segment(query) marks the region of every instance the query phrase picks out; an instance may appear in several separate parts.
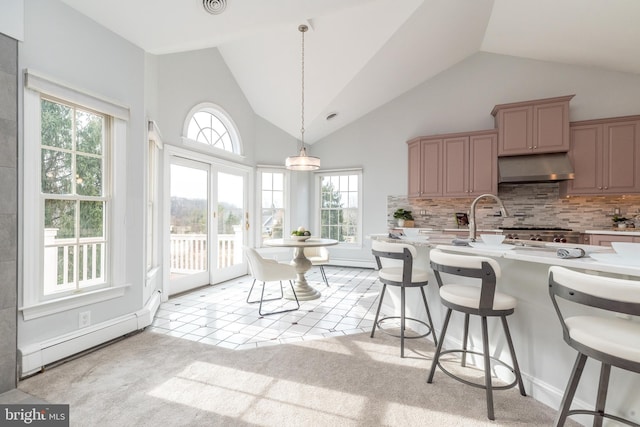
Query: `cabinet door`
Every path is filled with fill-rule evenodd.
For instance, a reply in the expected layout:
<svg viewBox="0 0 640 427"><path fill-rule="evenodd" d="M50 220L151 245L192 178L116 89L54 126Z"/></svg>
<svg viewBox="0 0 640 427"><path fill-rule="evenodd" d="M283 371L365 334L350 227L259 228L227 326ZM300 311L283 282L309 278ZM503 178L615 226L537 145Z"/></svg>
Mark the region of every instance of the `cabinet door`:
<svg viewBox="0 0 640 427"><path fill-rule="evenodd" d="M640 191L640 137L639 133L640 127L639 122L634 121L626 122L612 123L604 125L603 181L603 188L604 192L617 194L632 193Z"/></svg>
<svg viewBox="0 0 640 427"><path fill-rule="evenodd" d="M469 195L474 196L487 193L497 194L498 190L497 140L497 134L491 134L489 135L478 135L470 136L469 141Z"/></svg>
<svg viewBox="0 0 640 427"><path fill-rule="evenodd" d="M584 125L582 126L576 126L571 128L571 144L569 154L570 159L574 169L575 179L567 182L567 194L592 194L601 193L603 188L602 179L602 144L603 138L602 133L603 129L602 125Z"/></svg>
<svg viewBox="0 0 640 427"><path fill-rule="evenodd" d="M600 246L611 246L611 242L633 242L635 238L631 236L611 235L595 235L595 234L591 236L590 244Z"/></svg>
<svg viewBox="0 0 640 427"><path fill-rule="evenodd" d="M558 102L538 105L533 105L533 144L532 149L534 153L560 152L569 150L569 101Z"/></svg>
<svg viewBox="0 0 640 427"><path fill-rule="evenodd" d="M421 145L420 141L415 141L408 145L408 197L419 197L421 190Z"/></svg>
<svg viewBox="0 0 640 427"><path fill-rule="evenodd" d="M443 142L440 138L439 140L433 140L421 141L421 188L420 195L423 197L441 196L443 191L442 188L442 164L443 160L442 151L442 146Z"/></svg>
<svg viewBox="0 0 640 427"><path fill-rule="evenodd" d="M443 174L443 196L467 196L469 192L469 137L463 136L464 137L445 138L443 141L443 163L444 167Z"/></svg>
<svg viewBox="0 0 640 427"><path fill-rule="evenodd" d="M525 106L523 107L506 108L499 111L497 117L497 121L499 130L498 151L499 156L507 155L530 154L533 147L533 106Z"/></svg>

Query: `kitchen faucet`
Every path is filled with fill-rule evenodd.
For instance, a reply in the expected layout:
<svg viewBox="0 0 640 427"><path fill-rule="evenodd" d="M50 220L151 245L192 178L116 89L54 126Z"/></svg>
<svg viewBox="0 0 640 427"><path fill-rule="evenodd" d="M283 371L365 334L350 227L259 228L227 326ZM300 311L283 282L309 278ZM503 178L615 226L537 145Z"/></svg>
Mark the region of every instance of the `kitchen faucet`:
<svg viewBox="0 0 640 427"><path fill-rule="evenodd" d="M498 203L503 217L508 217L508 213L501 199L496 196L492 194L482 194L477 197L472 203L470 208L469 229L469 238L471 242L476 242L476 220L475 222L476 214L476 208L477 202L481 199L486 197L494 199Z"/></svg>

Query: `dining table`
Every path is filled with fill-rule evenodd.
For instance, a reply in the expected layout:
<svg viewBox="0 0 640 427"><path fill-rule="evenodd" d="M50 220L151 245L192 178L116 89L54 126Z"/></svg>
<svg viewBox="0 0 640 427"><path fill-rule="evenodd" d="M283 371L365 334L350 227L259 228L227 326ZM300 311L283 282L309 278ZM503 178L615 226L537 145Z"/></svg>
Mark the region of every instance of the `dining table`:
<svg viewBox="0 0 640 427"><path fill-rule="evenodd" d="M304 255L304 248L309 247L323 247L337 245L338 241L334 239L310 237L308 240L297 240L289 238L268 239L263 242L265 246L276 247L289 247L294 249L293 259L289 262L296 269L296 279L293 287L295 291L295 295L290 291L284 293L285 298L293 300L297 299L303 301L316 299L321 297L321 292L309 285L304 274L312 267L312 262Z"/></svg>

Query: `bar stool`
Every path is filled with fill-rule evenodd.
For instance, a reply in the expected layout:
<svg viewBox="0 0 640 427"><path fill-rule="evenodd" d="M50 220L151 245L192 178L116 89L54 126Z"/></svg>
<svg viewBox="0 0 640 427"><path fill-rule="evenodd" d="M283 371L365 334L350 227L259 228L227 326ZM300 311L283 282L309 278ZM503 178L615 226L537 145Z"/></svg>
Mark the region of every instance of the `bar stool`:
<svg viewBox="0 0 640 427"><path fill-rule="evenodd" d="M413 268L413 260L417 254L415 247L411 245L399 243L392 243L375 240L372 243L372 253L375 257L378 269L378 277L383 286L380 293L379 302L370 337L373 338L377 326L382 331L387 334L401 339L401 357L404 357L404 340L422 338L432 333L435 345L437 343L430 312L425 294L424 287L428 285L428 270ZM416 287L420 288L429 323L405 315L405 289ZM401 296L401 311L400 316L387 316L379 319L380 312L387 285L399 287ZM407 320L419 323L427 328L427 332L423 334L406 336L405 332ZM386 320L400 319L400 335L394 334L386 330L382 325Z"/></svg>
<svg viewBox="0 0 640 427"><path fill-rule="evenodd" d="M576 414L594 415L594 426L602 426L604 417L625 424L638 427L639 424L605 412L605 408L611 365L640 374L640 324L622 318L598 316L602 312L564 317L558 303L558 298L574 303L612 312L640 316L640 281L598 276L578 272L552 265L549 270L549 293L563 330L564 341L579 352L577 357L555 421L555 426L563 426L567 417ZM602 363L595 406L594 410L569 410L588 356Z"/></svg>
<svg viewBox="0 0 640 427"><path fill-rule="evenodd" d="M501 273L499 264L491 258L446 253L438 249L432 249L430 253L431 266L437 279L442 304L447 308L447 313L427 381L431 384L437 367L449 376L465 384L486 390L487 415L490 420L494 420L493 391L508 389L518 384L521 396L526 396L522 379L507 322L506 317L513 313L517 302L514 297L495 291L496 283ZM440 356L449 353L462 353L461 366L466 366L466 354L482 355L484 362L484 385L468 381L446 370L440 362ZM511 356L513 367L490 355L487 321L487 317L500 317ZM454 310L464 313L465 317L462 349L453 349L441 351L450 319ZM483 353L467 350L469 319L472 314L481 317ZM491 360L511 370L515 377L512 383L500 386L493 386L491 376ZM441 273L477 279L481 282L479 287L472 284L444 284Z"/></svg>

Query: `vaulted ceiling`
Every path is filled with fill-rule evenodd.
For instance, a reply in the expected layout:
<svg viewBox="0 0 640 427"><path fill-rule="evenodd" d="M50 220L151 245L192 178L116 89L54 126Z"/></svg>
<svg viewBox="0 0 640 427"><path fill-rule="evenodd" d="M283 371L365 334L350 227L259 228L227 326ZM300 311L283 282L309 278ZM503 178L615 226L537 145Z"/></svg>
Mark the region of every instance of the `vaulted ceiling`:
<svg viewBox="0 0 640 427"><path fill-rule="evenodd" d="M640 0L268 0L226 0L226 10L218 15L208 14L203 7L203 0L61 0L65 3L148 52L156 55L217 47L256 114L296 137L300 137L301 115L301 35L297 25L305 23L311 27L305 38L305 142L312 143L362 116L479 51L602 68L640 74ZM338 113L334 119L326 120L329 113ZM208 0L217 4L225 0Z"/></svg>

